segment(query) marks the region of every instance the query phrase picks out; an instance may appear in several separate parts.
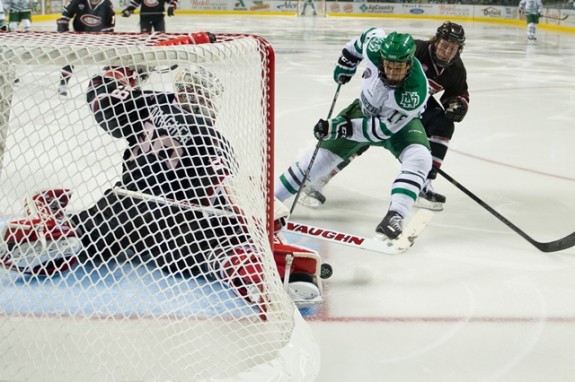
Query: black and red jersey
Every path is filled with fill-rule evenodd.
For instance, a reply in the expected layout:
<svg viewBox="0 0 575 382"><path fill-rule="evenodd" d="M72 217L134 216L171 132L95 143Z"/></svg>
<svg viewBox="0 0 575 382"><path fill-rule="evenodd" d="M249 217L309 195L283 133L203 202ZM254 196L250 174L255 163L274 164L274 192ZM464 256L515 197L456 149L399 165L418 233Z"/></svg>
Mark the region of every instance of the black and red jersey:
<svg viewBox="0 0 575 382"><path fill-rule="evenodd" d="M469 103L469 97L466 70L460 56L456 56L451 65L444 68L438 66L433 62L432 46L431 42L427 40L415 40L416 46L415 56L420 62L428 79L429 85L431 88L431 95L443 91L445 92L441 95L441 101L452 97L459 96L465 98Z"/></svg>
<svg viewBox="0 0 575 382"><path fill-rule="evenodd" d="M166 4L173 4L177 8L177 0L131 0L127 9L134 10L140 7L140 13L143 15L160 15L164 13Z"/></svg>
<svg viewBox="0 0 575 382"><path fill-rule="evenodd" d="M97 4L93 4L90 0L72 0L63 7L62 18L68 20L73 20L72 25L75 32L113 32L115 25L115 15L113 5L110 0L100 0Z"/></svg>
<svg viewBox="0 0 575 382"><path fill-rule="evenodd" d="M123 157L122 187L130 190L176 200L205 205L217 194L217 189L227 177L237 172L238 165L234 158L232 147L226 138L212 126L211 120L192 113L180 107L173 93L146 91L120 85L114 80L97 76L91 81L87 94L87 100L98 124L109 134L116 138L123 138L129 143Z"/></svg>

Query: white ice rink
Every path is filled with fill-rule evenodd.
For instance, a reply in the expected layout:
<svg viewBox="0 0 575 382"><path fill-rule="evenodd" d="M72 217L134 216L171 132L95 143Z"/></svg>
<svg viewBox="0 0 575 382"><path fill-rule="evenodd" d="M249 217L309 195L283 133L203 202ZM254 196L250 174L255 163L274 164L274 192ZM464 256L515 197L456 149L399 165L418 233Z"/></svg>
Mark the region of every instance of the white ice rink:
<svg viewBox="0 0 575 382"><path fill-rule="evenodd" d="M553 253L542 253L449 183L439 178L433 186L449 198L445 210L435 215L429 226L408 253L394 257L317 243L322 257L334 267L334 276L325 282L325 302L317 313L307 318L321 347L321 370L317 382L434 381L575 381L575 248ZM462 57L467 67L471 100L469 114L457 128L442 169L539 242L555 240L575 231L575 34L538 29L537 43L527 43L525 26L462 22L468 38ZM276 173L282 172L306 150L316 144L311 130L318 119L326 116L336 88L331 72L345 42L373 25L389 31L410 32L417 38L429 38L443 20L208 16L178 16L167 19L168 31L208 31L258 34L272 42L276 52ZM400 167L388 151L374 148L356 160L326 188L327 203L317 211L298 206L291 220L370 237L387 210L391 183ZM341 89L335 112L348 105L359 92L359 75ZM117 31L138 31L138 16L117 19ZM34 29L55 30L55 21L34 23Z"/></svg>

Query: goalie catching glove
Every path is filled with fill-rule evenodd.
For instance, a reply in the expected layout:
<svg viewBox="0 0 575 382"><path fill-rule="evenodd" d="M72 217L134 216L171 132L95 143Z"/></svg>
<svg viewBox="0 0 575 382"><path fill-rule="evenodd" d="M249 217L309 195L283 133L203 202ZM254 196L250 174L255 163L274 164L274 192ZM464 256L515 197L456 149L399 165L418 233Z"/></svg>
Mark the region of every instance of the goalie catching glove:
<svg viewBox="0 0 575 382"><path fill-rule="evenodd" d="M335 67L333 76L336 83L341 84L345 84L349 82L355 73L358 65L361 59L354 56L346 50L344 49Z"/></svg>
<svg viewBox="0 0 575 382"><path fill-rule="evenodd" d="M82 248L81 242L65 217L65 209L69 201L70 191L63 189L55 189L40 192L27 199L25 205L28 218L13 220L7 223L2 234L2 242L0 246L0 263L10 270L14 270L26 275L48 276L64 272L73 266L77 260L76 255Z"/></svg>
<svg viewBox="0 0 575 382"><path fill-rule="evenodd" d="M348 138L352 136L353 132L353 127L350 119L346 117L338 117L330 120L326 120L320 119L314 127L314 135L316 139L321 140L334 140L340 138Z"/></svg>
<svg viewBox="0 0 575 382"><path fill-rule="evenodd" d="M443 105L445 109L445 117L450 120L454 122L461 122L464 118L468 110L468 102L464 97L458 96L456 97L449 98L443 101Z"/></svg>

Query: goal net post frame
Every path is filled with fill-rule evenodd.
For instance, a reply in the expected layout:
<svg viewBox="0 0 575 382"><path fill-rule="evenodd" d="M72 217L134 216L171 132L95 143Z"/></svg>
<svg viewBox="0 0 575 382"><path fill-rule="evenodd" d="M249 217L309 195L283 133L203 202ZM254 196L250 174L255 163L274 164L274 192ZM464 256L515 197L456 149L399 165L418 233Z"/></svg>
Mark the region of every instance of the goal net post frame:
<svg viewBox="0 0 575 382"><path fill-rule="evenodd" d="M270 43L257 36L219 33L216 44L158 46L156 44L189 35L182 33L145 34L125 33L94 34L42 32L13 32L0 37L0 224L24 215L23 197L39 190L70 186L74 193L69 209L76 212L91 205L118 179L125 144L115 141L98 129L86 104L85 93L88 81L106 66L149 65L157 69L192 64L205 67L217 75L224 85L224 104L216 125L235 147L247 147L239 155L240 168L248 168L227 186L244 211L254 217L249 227L262 247L267 246L264 268L268 276L265 289L270 302L263 321L239 300L220 286L177 280L143 267L132 269L122 264L102 275L87 267L76 274L42 278L18 274L0 267L0 365L2 379L29 380L43 379L60 380L231 380L310 380L319 368L317 347L306 324L283 288L274 266L270 245L273 222L274 53ZM148 89L170 91L174 72L151 72ZM74 65L69 98L60 97L56 92L61 67ZM150 278L155 292L159 285L171 287L154 295L139 295L137 288L149 285ZM207 289L221 297L209 295L207 307L199 306ZM260 184L259 188L249 188L251 182ZM257 222L265 222L266 229L257 226ZM91 172L95 164L103 169ZM258 168L257 161L267 164ZM123 283L127 294L118 286ZM79 146L85 152L75 153ZM168 293L173 300L165 301ZM142 298L141 306L134 301ZM157 306L149 302L151 296Z"/></svg>

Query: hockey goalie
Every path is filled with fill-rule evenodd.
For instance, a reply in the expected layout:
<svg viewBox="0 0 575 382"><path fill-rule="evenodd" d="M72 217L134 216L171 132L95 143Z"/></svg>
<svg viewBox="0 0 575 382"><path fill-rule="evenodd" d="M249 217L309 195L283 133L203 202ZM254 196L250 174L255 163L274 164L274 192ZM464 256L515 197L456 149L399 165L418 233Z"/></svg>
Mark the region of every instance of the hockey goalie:
<svg viewBox="0 0 575 382"><path fill-rule="evenodd" d="M123 140L128 144L123 156L121 180L111 188L90 208L78 212L65 210L74 190L60 189L43 190L25 199L27 217L8 222L3 229L0 262L7 268L24 274L56 277L77 264L90 263L97 267L113 261L135 261L158 268L169 274L185 277L204 277L220 281L251 306L262 312L266 312L265 279L261 256L266 251L251 238L247 227L254 219L243 212L226 193L226 183L239 171L232 144L214 127L224 90L218 78L203 67L192 65L177 69L173 92L161 92L141 89L141 85L150 75L150 69L137 67L108 67L89 81L86 100L98 126L114 138ZM274 246L274 254L279 274L294 301L314 303L321 301L320 257L316 252L286 243L277 234ZM276 219L279 227L286 220L287 214L278 213Z"/></svg>

